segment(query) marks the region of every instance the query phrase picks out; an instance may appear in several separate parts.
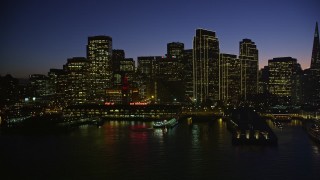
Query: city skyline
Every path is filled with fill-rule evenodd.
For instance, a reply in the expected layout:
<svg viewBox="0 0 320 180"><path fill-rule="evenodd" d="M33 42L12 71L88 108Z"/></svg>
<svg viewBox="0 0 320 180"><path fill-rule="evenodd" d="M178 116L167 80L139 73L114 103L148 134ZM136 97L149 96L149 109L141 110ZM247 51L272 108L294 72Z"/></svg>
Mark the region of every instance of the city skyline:
<svg viewBox="0 0 320 180"><path fill-rule="evenodd" d="M124 49L126 57L133 58L136 62L138 56L162 56L166 54L166 44L172 42L181 42L185 44L185 49L191 49L195 29L202 28L215 31L220 42L220 53L239 54L239 43L242 39L247 38L255 42L259 51L259 69L266 65L268 60L277 57L290 56L297 59L304 69L310 66L314 28L319 14L316 10L320 2L312 1L284 1L280 2L272 1L252 2L250 0L241 2L213 2L205 1L200 3L196 2L159 2L147 3L142 1L136 2L110 2L106 3L98 1L91 3L83 0L77 3L56 1L43 4L39 1L25 2L5 2L1 20L5 27L1 31L3 35L0 53L1 62L0 75L11 74L15 77L24 78L33 73L47 74L50 68L61 68L68 58L86 56L86 41L89 36L102 35L112 36L114 44L113 49ZM102 7L112 7L107 11Z"/></svg>

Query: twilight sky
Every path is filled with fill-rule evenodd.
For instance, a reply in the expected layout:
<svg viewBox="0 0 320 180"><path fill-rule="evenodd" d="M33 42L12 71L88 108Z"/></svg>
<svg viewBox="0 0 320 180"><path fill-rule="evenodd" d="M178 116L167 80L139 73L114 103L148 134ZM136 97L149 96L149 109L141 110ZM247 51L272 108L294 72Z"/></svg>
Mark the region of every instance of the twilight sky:
<svg viewBox="0 0 320 180"><path fill-rule="evenodd" d="M256 43L259 50L259 60L260 68L267 64L267 60L275 57L288 56L296 58L303 68L308 68L310 64L314 30L316 21L320 22L320 0L314 0L118 0L114 1L106 0L13 0L1 0L0 5L0 40L0 75L11 74L15 77L26 77L30 74L37 73L47 74L50 68L61 68L66 63L67 59L73 57L86 56L87 36L106 35L113 37L113 49L124 49L127 57L137 59L137 56L162 55L166 54L166 43L178 41L184 43L186 49L192 48L192 41L196 28L203 28L216 31L220 44L220 52L239 55L239 42L244 38L250 38Z"/></svg>

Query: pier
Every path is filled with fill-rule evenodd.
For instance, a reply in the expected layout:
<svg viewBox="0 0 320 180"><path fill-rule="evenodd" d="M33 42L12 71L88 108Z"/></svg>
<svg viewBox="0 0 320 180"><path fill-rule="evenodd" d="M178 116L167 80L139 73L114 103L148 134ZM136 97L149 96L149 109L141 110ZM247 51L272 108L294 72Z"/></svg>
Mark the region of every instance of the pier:
<svg viewBox="0 0 320 180"><path fill-rule="evenodd" d="M276 136L269 126L267 124L257 113L252 110L248 108L241 108L233 111L228 122L228 128L229 130L232 134L232 143L235 145L277 145L278 140Z"/></svg>

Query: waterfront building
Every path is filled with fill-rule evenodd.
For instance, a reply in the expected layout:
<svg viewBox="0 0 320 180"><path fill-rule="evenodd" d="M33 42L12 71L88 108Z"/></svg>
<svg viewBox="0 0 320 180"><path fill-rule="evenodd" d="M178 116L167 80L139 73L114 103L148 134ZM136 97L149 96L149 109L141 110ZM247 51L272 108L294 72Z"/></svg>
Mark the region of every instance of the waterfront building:
<svg viewBox="0 0 320 180"><path fill-rule="evenodd" d="M241 65L240 67L241 71L241 95L243 99L243 100L247 100L247 97L258 93L258 74L259 68L258 70L259 65L258 60L258 50L255 44L252 40L248 39L244 39L240 42L239 51L239 57Z"/></svg>
<svg viewBox="0 0 320 180"><path fill-rule="evenodd" d="M211 100L215 101L220 100L219 83L219 42L215 32L207 30L201 29L197 29L193 41L193 99L196 104L203 104L207 102L205 101Z"/></svg>
<svg viewBox="0 0 320 180"><path fill-rule="evenodd" d="M110 118L114 120L117 119L137 119L148 120L167 119L175 117L181 112L181 106L173 105L161 105L153 104L151 105L146 103L138 102L132 102L126 105L118 105L111 103L106 103L105 105L91 104L85 104L68 106L67 108L63 109L63 117L72 117L76 118L85 117L95 117Z"/></svg>
<svg viewBox="0 0 320 180"><path fill-rule="evenodd" d="M88 90L88 98L90 102L99 103L99 104L104 103L105 99L105 90L111 87L112 83L111 84L112 72L112 38L108 36L94 36L88 37L87 54L87 58L89 62L89 69L87 78Z"/></svg>

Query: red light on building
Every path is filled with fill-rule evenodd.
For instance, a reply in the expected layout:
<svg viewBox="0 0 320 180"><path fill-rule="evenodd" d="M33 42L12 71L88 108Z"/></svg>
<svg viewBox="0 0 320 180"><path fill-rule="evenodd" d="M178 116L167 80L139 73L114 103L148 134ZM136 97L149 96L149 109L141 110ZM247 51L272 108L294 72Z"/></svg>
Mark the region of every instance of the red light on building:
<svg viewBox="0 0 320 180"><path fill-rule="evenodd" d="M105 105L108 105L106 106L110 105L114 105L114 103L112 102L105 102Z"/></svg>
<svg viewBox="0 0 320 180"><path fill-rule="evenodd" d="M131 102L130 105L147 105L147 103L141 102Z"/></svg>

